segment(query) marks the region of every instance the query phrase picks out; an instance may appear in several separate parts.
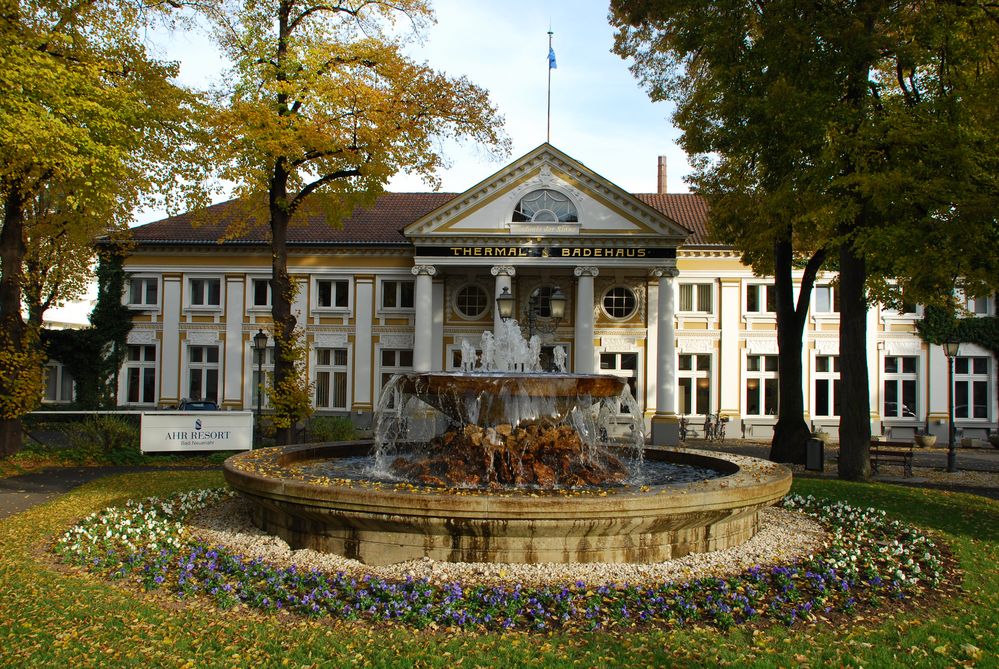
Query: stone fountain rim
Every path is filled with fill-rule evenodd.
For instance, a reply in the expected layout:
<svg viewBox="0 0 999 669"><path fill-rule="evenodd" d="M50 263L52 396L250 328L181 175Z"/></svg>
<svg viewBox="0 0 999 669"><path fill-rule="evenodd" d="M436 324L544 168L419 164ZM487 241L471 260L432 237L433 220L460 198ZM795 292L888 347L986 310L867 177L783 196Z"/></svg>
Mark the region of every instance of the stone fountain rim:
<svg viewBox="0 0 999 669"><path fill-rule="evenodd" d="M693 509L741 508L770 503L786 494L792 478L791 471L783 465L751 457L686 448L645 449L649 457L731 471L728 475L703 481L652 486L642 490L565 492L551 491L467 491L459 489L448 491L432 488L381 483L338 485L325 485L304 480L286 467L294 462L338 454L345 455L372 445L370 440L266 448L235 455L224 461L224 477L234 489L250 496L338 509L409 516L469 518L488 517L517 519L556 520L564 518L566 513L611 517L642 515L668 507L677 512Z"/></svg>

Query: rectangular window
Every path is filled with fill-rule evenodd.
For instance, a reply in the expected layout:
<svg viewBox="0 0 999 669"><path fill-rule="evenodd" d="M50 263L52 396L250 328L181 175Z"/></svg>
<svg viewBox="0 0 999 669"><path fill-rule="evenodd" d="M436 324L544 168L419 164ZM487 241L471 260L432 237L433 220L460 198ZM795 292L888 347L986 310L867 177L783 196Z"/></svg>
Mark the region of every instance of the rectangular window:
<svg viewBox="0 0 999 669"><path fill-rule="evenodd" d="M920 413L917 401L918 375L918 356L886 356L884 360L883 400L884 404L883 414L886 419L901 418L916 419Z"/></svg>
<svg viewBox="0 0 999 669"><path fill-rule="evenodd" d="M394 281L382 281L382 307L388 309L412 309L414 306L414 295L415 285L414 281Z"/></svg>
<svg viewBox="0 0 999 669"><path fill-rule="evenodd" d="M194 307L216 307L221 306L221 280L217 278L193 278L189 280L190 300L190 305Z"/></svg>
<svg viewBox="0 0 999 669"><path fill-rule="evenodd" d="M840 416L840 368L838 356L815 356L814 392L815 416Z"/></svg>
<svg viewBox="0 0 999 669"><path fill-rule="evenodd" d="M316 408L347 409L348 369L348 352L346 348L318 348L316 352Z"/></svg>
<svg viewBox="0 0 999 669"><path fill-rule="evenodd" d="M57 361L48 361L45 370L45 391L43 401L51 403L71 403L74 399L74 380L67 368Z"/></svg>
<svg viewBox="0 0 999 669"><path fill-rule="evenodd" d="M154 306L158 304L158 279L151 277L133 277L129 279L128 288L128 304L131 306Z"/></svg>
<svg viewBox="0 0 999 669"><path fill-rule="evenodd" d="M966 300L966 307L969 312L976 315L988 315L988 296L984 297L971 297Z"/></svg>
<svg viewBox="0 0 999 669"><path fill-rule="evenodd" d="M961 356L954 359L954 419L987 419L990 400L989 385L989 358L984 356Z"/></svg>
<svg viewBox="0 0 999 669"><path fill-rule="evenodd" d="M638 401L637 381L638 377L638 354L627 352L622 353L607 352L599 354L601 372L610 373L624 379L633 398ZM630 409L621 403L618 409L619 413L625 414L630 413Z"/></svg>
<svg viewBox="0 0 999 669"><path fill-rule="evenodd" d="M813 312L822 314L839 313L840 307L838 290L834 286L828 285L823 285L819 286L815 286L813 296Z"/></svg>
<svg viewBox="0 0 999 669"><path fill-rule="evenodd" d="M746 311L750 313L776 313L776 293L775 286L771 284L751 284L747 286L747 298Z"/></svg>
<svg viewBox="0 0 999 669"><path fill-rule="evenodd" d="M711 385L711 354L679 354L678 359L678 394L679 410L682 415L702 415L710 413Z"/></svg>
<svg viewBox="0 0 999 669"><path fill-rule="evenodd" d="M156 347L152 345L128 345L127 358L124 365L126 378L126 403L131 404L154 404L156 400Z"/></svg>
<svg viewBox="0 0 999 669"><path fill-rule="evenodd" d="M679 288L680 292L680 306L679 311L683 312L706 313L713 313L712 298L712 284L708 283L702 284L681 284Z"/></svg>
<svg viewBox="0 0 999 669"><path fill-rule="evenodd" d="M412 371L413 359L413 351L410 349L382 349L380 358L381 366L381 387L383 390L394 375ZM394 407L399 398L392 398L389 402L388 407Z"/></svg>
<svg viewBox="0 0 999 669"><path fill-rule="evenodd" d="M264 349L262 360L259 356L262 355L253 349L252 354L251 397L252 406L257 408L258 402L262 408L271 408L267 388L273 385L273 374L275 358L275 349L272 345Z"/></svg>
<svg viewBox="0 0 999 669"><path fill-rule="evenodd" d="M349 281L344 279L331 280L321 279L316 281L317 296L317 300L316 304L318 308L339 308L346 309L349 305Z"/></svg>
<svg viewBox="0 0 999 669"><path fill-rule="evenodd" d="M205 401L218 402L219 360L219 346L188 346L188 372L189 378L187 399L194 401Z"/></svg>
<svg viewBox="0 0 999 669"><path fill-rule="evenodd" d="M252 279L253 307L267 307L271 306L271 291L270 280L261 278L259 279Z"/></svg>
<svg viewBox="0 0 999 669"><path fill-rule="evenodd" d="M746 359L747 363L746 380L746 415L761 416L773 416L777 414L778 408L778 355L748 355Z"/></svg>

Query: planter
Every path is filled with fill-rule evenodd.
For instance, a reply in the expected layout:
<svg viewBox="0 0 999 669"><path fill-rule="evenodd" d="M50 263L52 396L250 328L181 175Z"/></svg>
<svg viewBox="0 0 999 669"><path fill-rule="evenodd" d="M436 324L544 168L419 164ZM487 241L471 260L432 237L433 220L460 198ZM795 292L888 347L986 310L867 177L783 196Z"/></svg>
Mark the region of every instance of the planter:
<svg viewBox="0 0 999 669"><path fill-rule="evenodd" d="M915 435L915 442L917 446L924 448L931 448L935 446L937 441L937 435Z"/></svg>

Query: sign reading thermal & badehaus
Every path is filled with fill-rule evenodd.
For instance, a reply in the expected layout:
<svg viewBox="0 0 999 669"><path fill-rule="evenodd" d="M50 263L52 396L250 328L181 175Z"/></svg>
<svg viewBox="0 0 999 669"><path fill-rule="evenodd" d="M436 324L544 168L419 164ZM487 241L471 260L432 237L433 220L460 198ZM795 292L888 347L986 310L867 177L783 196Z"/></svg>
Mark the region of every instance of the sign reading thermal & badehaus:
<svg viewBox="0 0 999 669"><path fill-rule="evenodd" d="M208 451L221 450L250 450L252 446L253 413L246 411L191 412L176 411L146 412L142 414L140 443L142 452Z"/></svg>

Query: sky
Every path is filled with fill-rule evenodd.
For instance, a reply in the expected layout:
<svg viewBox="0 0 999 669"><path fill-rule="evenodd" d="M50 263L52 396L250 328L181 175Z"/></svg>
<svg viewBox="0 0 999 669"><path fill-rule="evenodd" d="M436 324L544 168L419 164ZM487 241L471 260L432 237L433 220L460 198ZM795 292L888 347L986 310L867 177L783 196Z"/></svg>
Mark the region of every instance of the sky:
<svg viewBox="0 0 999 669"><path fill-rule="evenodd" d="M437 23L422 34L422 43L410 47L411 56L453 76L465 76L488 91L505 120L505 131L513 143L511 160L524 155L546 140L549 26L554 35L552 41L558 67L551 71L551 144L629 192L655 192L657 185L657 156L667 155L669 192L687 192L683 178L690 170L686 156L677 145L678 134L669 121L672 105L652 102L628 69L629 63L612 53L613 31L607 20L608 3L594 0L432 0ZM158 33L150 35L161 57L180 61L180 83L203 89L218 80L225 64L206 36L195 33ZM465 144L445 147L450 167L439 174L443 191L462 192L502 168L506 161L494 161L482 148ZM401 173L392 179L387 189L400 192L426 191L430 188L417 177ZM146 211L139 214L135 223L149 222L165 215L163 211Z"/></svg>

